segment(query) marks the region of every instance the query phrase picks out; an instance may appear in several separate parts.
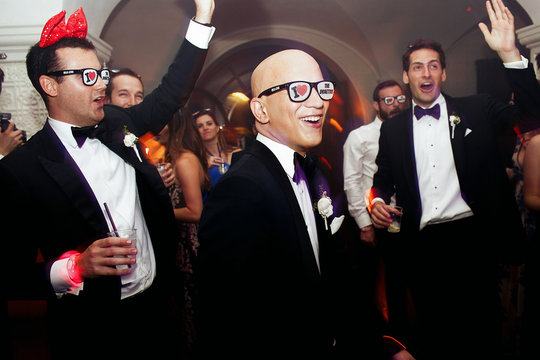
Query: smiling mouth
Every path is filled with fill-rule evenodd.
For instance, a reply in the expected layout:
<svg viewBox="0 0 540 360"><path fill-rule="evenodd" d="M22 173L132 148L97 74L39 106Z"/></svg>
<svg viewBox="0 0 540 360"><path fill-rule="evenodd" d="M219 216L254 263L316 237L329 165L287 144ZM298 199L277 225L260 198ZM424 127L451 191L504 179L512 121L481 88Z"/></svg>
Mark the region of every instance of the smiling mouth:
<svg viewBox="0 0 540 360"><path fill-rule="evenodd" d="M321 121L322 117L317 115L313 116L308 116L300 118L300 120L308 123L315 124L319 123Z"/></svg>

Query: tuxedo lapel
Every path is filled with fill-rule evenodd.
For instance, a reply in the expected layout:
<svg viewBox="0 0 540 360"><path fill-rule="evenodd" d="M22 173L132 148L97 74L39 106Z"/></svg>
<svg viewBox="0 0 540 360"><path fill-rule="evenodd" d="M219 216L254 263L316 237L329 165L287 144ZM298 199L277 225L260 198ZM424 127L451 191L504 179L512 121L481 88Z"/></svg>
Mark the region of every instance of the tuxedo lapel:
<svg viewBox="0 0 540 360"><path fill-rule="evenodd" d="M124 144L125 133L123 128L112 128L108 122L106 122L101 126L105 127L103 132L98 135L98 139L107 147L136 170L137 184L140 185L140 181L146 180L146 181L156 194L164 195L165 193L166 202L169 203L170 199L159 174L154 166L143 159L144 156L139 141L133 147L129 147ZM138 186L139 189L146 188ZM140 158L137 155L137 151Z"/></svg>
<svg viewBox="0 0 540 360"><path fill-rule="evenodd" d="M98 139L112 151L125 161L135 167L141 162L137 156L134 148L126 146L124 143L124 139L125 135L123 129L118 129L112 128L108 122L105 119L102 125L104 129L98 137Z"/></svg>
<svg viewBox="0 0 540 360"><path fill-rule="evenodd" d="M43 155L39 155L38 159L45 170L58 185L81 214L96 231L99 235L108 232L107 224L96 198L90 187L79 168L69 154L47 121L44 127L41 138L43 143Z"/></svg>
<svg viewBox="0 0 540 360"><path fill-rule="evenodd" d="M455 102L453 98L445 96L447 106L449 123L448 121L450 138L451 142L455 166L462 188L466 177L466 167L465 144L465 134L467 127L467 123L466 118ZM459 123L455 125L453 131L450 121L451 116L459 117Z"/></svg>
<svg viewBox="0 0 540 360"><path fill-rule="evenodd" d="M247 151L260 159L269 171L275 180L279 185L280 189L285 195L288 201L300 245L304 266L311 275L318 278L319 272L310 238L307 229L299 204L288 177L278 160L270 150L266 146L256 140Z"/></svg>
<svg viewBox="0 0 540 360"><path fill-rule="evenodd" d="M398 128L399 132L403 132L406 136L402 137L395 137L398 138L404 139L400 149L402 154L404 154L403 159L403 172L405 175L407 185L412 192L416 194L416 198L420 201L417 173L415 151L414 146L413 123L413 114L411 109L406 110L406 120L400 123Z"/></svg>

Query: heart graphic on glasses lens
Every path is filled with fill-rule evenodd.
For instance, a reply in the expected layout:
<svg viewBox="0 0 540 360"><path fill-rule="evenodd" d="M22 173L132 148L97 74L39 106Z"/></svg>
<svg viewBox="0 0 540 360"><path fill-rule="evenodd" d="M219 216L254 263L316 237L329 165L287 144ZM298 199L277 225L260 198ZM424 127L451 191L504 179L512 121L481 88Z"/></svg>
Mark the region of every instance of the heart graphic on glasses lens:
<svg viewBox="0 0 540 360"><path fill-rule="evenodd" d="M96 77L97 76L95 72L90 72L87 74L89 79L92 81L94 81Z"/></svg>
<svg viewBox="0 0 540 360"><path fill-rule="evenodd" d="M301 95L302 96L306 93L308 89L307 85L299 85L295 87L297 88L296 89L297 93Z"/></svg>

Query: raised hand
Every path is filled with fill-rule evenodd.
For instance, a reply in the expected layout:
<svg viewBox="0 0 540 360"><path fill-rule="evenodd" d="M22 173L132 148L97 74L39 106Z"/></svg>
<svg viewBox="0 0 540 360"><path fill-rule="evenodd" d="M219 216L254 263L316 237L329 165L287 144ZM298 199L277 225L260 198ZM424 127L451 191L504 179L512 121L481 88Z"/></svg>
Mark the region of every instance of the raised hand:
<svg viewBox="0 0 540 360"><path fill-rule="evenodd" d="M486 42L491 49L497 52L502 61L506 63L514 61L519 61L521 58L519 51L515 44L515 37L514 18L511 12L504 5L502 0L491 0L491 2L486 0L486 8L491 24L491 33L485 23L479 23L478 25L484 36Z"/></svg>
<svg viewBox="0 0 540 360"><path fill-rule="evenodd" d="M194 0L196 7L196 14L194 20L201 23L206 24L210 24L214 10L215 5L214 0Z"/></svg>

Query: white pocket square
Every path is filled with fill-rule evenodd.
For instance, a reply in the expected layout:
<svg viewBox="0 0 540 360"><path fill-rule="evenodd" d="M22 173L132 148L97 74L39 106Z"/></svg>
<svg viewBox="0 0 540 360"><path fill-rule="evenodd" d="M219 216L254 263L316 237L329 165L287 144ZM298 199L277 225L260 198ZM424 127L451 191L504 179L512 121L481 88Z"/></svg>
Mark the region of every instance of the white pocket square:
<svg viewBox="0 0 540 360"><path fill-rule="evenodd" d="M467 128L465 132L465 137L471 133L473 131L471 129Z"/></svg>
<svg viewBox="0 0 540 360"><path fill-rule="evenodd" d="M338 231L342 224L344 219L344 215L339 216L341 217L337 217L333 219L330 225L332 235L336 233Z"/></svg>

